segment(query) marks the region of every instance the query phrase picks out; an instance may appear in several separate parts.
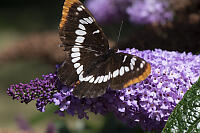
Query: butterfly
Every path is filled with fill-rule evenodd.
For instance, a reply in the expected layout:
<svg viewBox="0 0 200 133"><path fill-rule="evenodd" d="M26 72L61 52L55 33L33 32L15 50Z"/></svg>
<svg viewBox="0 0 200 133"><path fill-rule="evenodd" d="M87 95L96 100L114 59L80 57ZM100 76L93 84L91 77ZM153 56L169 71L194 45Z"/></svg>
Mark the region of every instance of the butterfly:
<svg viewBox="0 0 200 133"><path fill-rule="evenodd" d="M67 0L64 2L61 20L59 26L59 32L60 38L62 42L61 46L63 47L66 52L66 58L62 65L58 68L58 76L60 81L65 85L69 86L74 87L73 92L72 92L74 96L81 98L87 97L88 98L94 98L103 95L109 87L115 90L125 88L131 85L142 81L147 78L151 71L151 65L141 58L137 57L138 56L122 53L117 53L116 49L109 48L108 40L101 28L97 23L93 16L87 8L78 0Z"/></svg>

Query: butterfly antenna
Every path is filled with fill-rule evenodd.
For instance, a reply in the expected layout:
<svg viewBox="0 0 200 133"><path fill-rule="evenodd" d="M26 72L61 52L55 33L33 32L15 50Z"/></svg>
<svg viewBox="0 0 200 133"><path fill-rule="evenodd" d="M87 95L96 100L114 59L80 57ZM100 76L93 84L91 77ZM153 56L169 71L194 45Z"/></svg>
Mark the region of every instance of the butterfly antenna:
<svg viewBox="0 0 200 133"><path fill-rule="evenodd" d="M118 44L121 33L122 28L123 24L123 20L122 20L119 31L117 40L117 44Z"/></svg>

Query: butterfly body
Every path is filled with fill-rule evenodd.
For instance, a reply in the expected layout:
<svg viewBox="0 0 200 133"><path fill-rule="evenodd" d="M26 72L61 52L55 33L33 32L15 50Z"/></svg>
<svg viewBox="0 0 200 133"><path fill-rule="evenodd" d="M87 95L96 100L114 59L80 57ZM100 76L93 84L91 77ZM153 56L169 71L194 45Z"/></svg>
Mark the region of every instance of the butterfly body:
<svg viewBox="0 0 200 133"><path fill-rule="evenodd" d="M117 53L116 49L110 49L109 46L108 41L102 30L92 15L87 8L83 6L81 2L77 0L66 0L63 7L63 14L61 19L59 32L62 44L67 53L66 58L64 62L58 70L58 76L61 82L65 85L74 87L73 94L78 97L81 98L85 97L92 98L100 96L105 93L107 88L109 87L113 89L121 89L143 80L149 75L151 69L149 63L138 57L133 55L122 53Z"/></svg>

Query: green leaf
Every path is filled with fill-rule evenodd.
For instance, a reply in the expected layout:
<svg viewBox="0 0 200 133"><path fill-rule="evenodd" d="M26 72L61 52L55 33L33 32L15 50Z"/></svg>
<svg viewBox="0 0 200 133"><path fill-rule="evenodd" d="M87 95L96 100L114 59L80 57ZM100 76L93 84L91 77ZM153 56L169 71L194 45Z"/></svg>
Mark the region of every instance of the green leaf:
<svg viewBox="0 0 200 133"><path fill-rule="evenodd" d="M166 124L164 129L163 129L162 133L200 133L200 80L199 78L198 82L193 85L186 93L183 98L177 105L170 116Z"/></svg>

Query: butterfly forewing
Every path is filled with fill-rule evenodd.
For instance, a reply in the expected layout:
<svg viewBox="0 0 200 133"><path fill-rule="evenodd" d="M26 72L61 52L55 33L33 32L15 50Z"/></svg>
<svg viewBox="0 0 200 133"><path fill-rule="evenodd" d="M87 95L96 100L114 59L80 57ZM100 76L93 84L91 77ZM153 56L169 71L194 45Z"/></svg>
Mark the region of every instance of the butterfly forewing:
<svg viewBox="0 0 200 133"><path fill-rule="evenodd" d="M61 40L63 43L64 47L68 47L68 46L77 44L96 51L103 53L104 51L109 49L109 46L108 41L101 28L99 27L94 18L87 8L83 6L83 5L80 1L76 0L66 0L63 7L63 13L59 28L59 33Z"/></svg>
<svg viewBox="0 0 200 133"><path fill-rule="evenodd" d="M151 71L150 64L138 57L133 55L122 53L116 53L111 57L112 59L112 63L110 63L110 70L112 73L112 77L110 87L113 89L120 89L125 88L131 85L139 82L145 79L146 79L150 72Z"/></svg>
<svg viewBox="0 0 200 133"><path fill-rule="evenodd" d="M72 86L78 79L78 76L76 72L76 69L74 69L74 65L72 61L71 60L71 54L68 52L66 56L66 58L64 62L62 64L58 69L57 72L58 70L57 74L61 83L68 86Z"/></svg>

